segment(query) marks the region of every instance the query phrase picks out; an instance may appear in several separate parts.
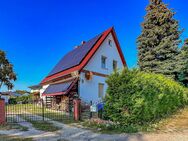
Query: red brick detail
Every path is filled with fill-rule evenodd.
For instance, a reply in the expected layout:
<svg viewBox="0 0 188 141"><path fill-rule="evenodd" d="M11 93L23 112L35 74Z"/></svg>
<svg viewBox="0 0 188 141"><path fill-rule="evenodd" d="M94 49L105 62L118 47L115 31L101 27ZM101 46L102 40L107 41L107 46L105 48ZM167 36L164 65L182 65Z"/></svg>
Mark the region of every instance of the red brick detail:
<svg viewBox="0 0 188 141"><path fill-rule="evenodd" d="M5 103L4 99L0 99L0 125L5 123L6 122L5 111Z"/></svg>
<svg viewBox="0 0 188 141"><path fill-rule="evenodd" d="M74 118L76 121L80 120L80 112L81 104L81 100L79 99L74 99L73 104L74 102Z"/></svg>

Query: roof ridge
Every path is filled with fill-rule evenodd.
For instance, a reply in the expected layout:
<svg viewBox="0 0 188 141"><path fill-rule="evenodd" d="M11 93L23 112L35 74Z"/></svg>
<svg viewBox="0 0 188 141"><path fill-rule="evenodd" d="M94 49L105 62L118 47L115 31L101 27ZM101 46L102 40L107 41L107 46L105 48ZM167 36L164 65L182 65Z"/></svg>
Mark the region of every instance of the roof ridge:
<svg viewBox="0 0 188 141"><path fill-rule="evenodd" d="M98 49L102 43L111 32L114 33L114 29L115 28L111 27L109 28L88 41L82 45L82 47L77 48L67 53L54 68L49 74L41 83L42 84L43 84L49 81L57 78L70 73L70 72L77 71L78 71L84 67L90 59L95 53ZM76 50L78 51L80 52L76 52Z"/></svg>
<svg viewBox="0 0 188 141"><path fill-rule="evenodd" d="M108 29L95 36L92 38L91 38L86 42L82 45L77 48L75 48L66 53L55 66L52 70L47 76L48 77L56 74L62 71L66 70L70 68L78 65L82 62L84 58L87 54L93 47L98 41L104 33L112 29L112 27ZM81 58L75 58L77 59L81 59L76 61L78 62L75 62L75 64L67 63L66 65L64 62L67 62L69 57L71 56L72 58L69 59L73 59L75 55L79 56ZM75 52L79 51L77 52L82 52L82 50L86 50L85 51L83 55L84 56L80 56ZM63 62L63 60L67 60L65 61Z"/></svg>

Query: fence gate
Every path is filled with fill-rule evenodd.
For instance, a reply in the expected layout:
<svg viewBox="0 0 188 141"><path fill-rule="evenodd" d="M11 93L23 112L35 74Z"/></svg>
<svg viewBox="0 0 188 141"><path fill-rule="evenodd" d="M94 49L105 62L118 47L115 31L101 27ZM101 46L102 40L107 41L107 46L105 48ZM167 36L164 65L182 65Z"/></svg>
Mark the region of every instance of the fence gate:
<svg viewBox="0 0 188 141"><path fill-rule="evenodd" d="M80 112L81 110L81 120L84 120L94 118L98 118L102 119L103 117L103 106L104 108L103 104L104 105L103 103L93 104L92 105L92 101L89 103L83 102L81 103L81 107Z"/></svg>
<svg viewBox="0 0 188 141"><path fill-rule="evenodd" d="M41 101L32 101L25 103L24 102L20 103L8 104L6 104L6 120L8 123L12 123L28 121L45 121L52 120L65 122L67 121L74 120L73 113L74 109L72 108L74 107L72 102L62 102L58 104L51 101L51 103L47 102L43 100L39 100Z"/></svg>

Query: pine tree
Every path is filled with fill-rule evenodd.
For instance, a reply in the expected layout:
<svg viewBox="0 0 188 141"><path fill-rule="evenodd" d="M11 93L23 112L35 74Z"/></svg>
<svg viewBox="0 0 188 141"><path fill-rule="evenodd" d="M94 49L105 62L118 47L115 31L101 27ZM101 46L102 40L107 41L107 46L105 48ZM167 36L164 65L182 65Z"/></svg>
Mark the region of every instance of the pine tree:
<svg viewBox="0 0 188 141"><path fill-rule="evenodd" d="M150 4L148 5L146 9L147 13L142 24L142 32L140 36L139 36L137 40L138 48L138 64L141 70L144 71L149 71L157 73L160 73L174 78L176 73L177 73L176 66L175 56L178 55L178 46L181 41L179 38L182 31L179 30L179 25L178 21L173 18L175 14L172 10L167 7L168 6L161 1L163 0L150 0Z"/></svg>
<svg viewBox="0 0 188 141"><path fill-rule="evenodd" d="M180 82L186 86L188 87L188 39L186 39L179 55L178 60L177 60L180 67L179 73L178 77Z"/></svg>

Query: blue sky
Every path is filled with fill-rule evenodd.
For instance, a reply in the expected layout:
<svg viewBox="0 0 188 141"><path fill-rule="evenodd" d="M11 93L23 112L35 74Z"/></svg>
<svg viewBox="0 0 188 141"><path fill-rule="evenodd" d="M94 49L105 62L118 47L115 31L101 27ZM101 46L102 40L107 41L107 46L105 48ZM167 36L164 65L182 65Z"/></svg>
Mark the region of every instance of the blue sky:
<svg viewBox="0 0 188 141"><path fill-rule="evenodd" d="M50 71L53 67L60 59L66 53L71 50L83 40L87 40L110 27L114 26L126 60L129 68L135 67L137 62L136 39L139 35L141 31L140 25L145 14L145 8L148 4L148 0L73 0L0 0L0 49L6 51L8 58L14 65L15 70L18 76L18 79L15 83L15 89L27 89L28 86L39 83ZM188 0L163 0L172 8L177 12L175 18L180 21L180 26L185 29L182 38L188 37L188 15L187 17L188 9L187 10ZM3 90L7 90L4 87Z"/></svg>

